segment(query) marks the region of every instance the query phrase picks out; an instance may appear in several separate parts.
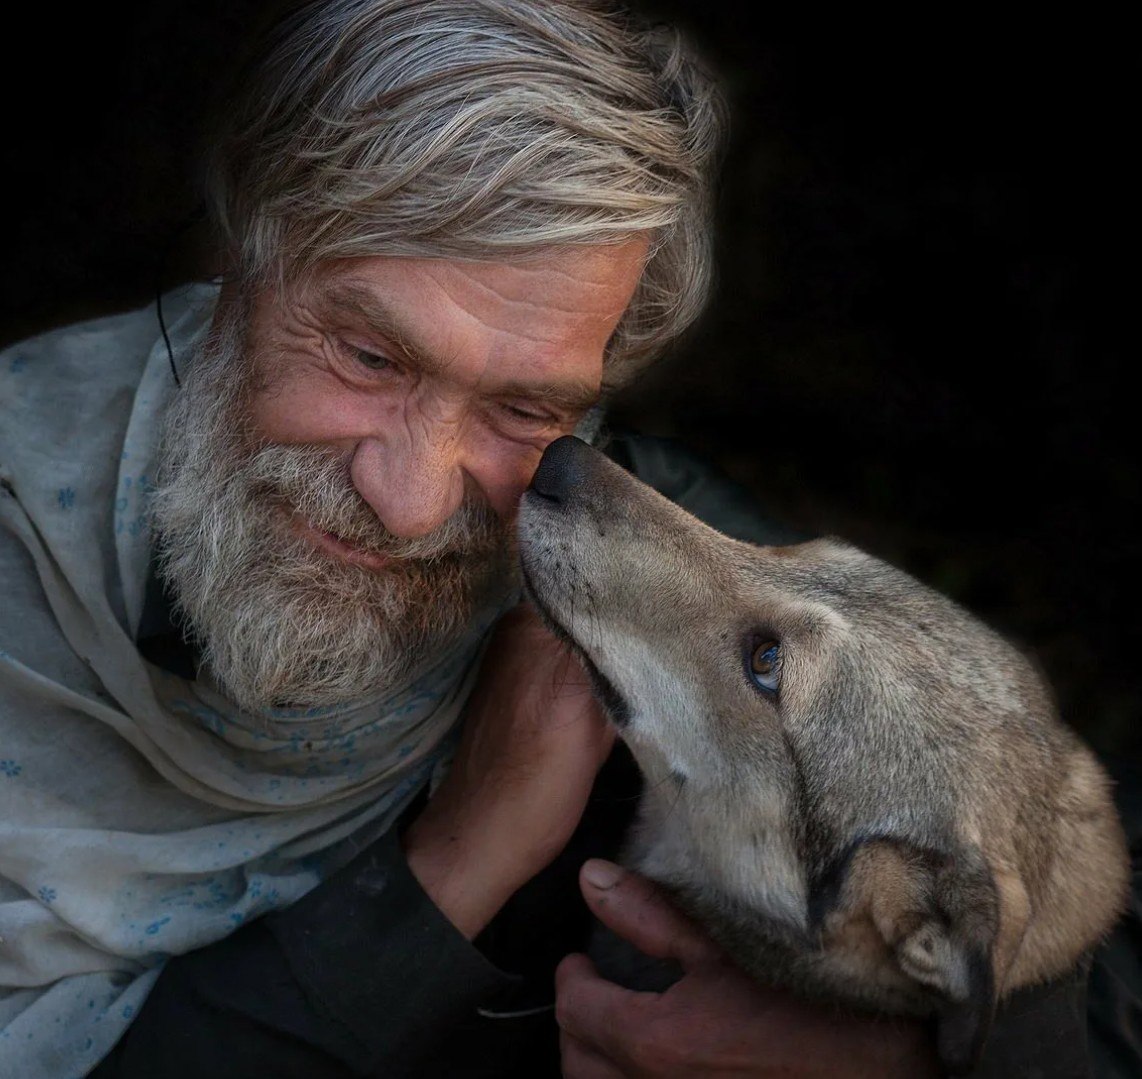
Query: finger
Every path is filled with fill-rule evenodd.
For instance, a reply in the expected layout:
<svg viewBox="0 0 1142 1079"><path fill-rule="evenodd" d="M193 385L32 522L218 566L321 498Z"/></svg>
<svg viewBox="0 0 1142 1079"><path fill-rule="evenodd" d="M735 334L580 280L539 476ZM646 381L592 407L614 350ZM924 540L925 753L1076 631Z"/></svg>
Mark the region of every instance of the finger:
<svg viewBox="0 0 1142 1079"><path fill-rule="evenodd" d="M641 875L601 859L590 859L583 865L580 875L580 885L588 906L601 922L650 957L677 959L685 969L722 959L721 952L705 932L675 908L658 887Z"/></svg>
<svg viewBox="0 0 1142 1079"><path fill-rule="evenodd" d="M576 1039L621 1071L627 1061L630 1031L644 1029L648 1008L659 999L659 994L630 991L603 979L586 955L574 954L566 957L557 967L555 978L556 1000L555 1017L561 1031Z"/></svg>
<svg viewBox="0 0 1142 1079"><path fill-rule="evenodd" d="M601 1054L593 1049L586 1043L561 1030L560 1035L561 1071L563 1079L625 1079L624 1073Z"/></svg>

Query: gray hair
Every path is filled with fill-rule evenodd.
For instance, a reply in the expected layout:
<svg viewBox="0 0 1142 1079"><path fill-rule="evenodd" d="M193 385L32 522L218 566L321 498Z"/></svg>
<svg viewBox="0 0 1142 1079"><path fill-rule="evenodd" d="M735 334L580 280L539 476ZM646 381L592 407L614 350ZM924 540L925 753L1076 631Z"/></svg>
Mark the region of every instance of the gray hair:
<svg viewBox="0 0 1142 1079"><path fill-rule="evenodd" d="M215 224L244 282L283 281L327 259L374 255L487 259L525 258L553 245L618 243L643 232L652 238L648 266L608 349L607 383L620 383L656 355L698 316L711 286L710 218L711 182L724 117L721 96L676 31L643 26L623 11L598 4L514 0L323 0L298 11L276 34L236 100L228 101L217 132L208 188Z"/></svg>

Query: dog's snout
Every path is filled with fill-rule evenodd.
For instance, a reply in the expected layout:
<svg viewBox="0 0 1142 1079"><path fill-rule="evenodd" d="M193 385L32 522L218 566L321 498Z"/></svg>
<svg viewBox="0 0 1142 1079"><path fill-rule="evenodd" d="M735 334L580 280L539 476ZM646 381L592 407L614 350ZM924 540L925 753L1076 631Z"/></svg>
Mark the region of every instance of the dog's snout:
<svg viewBox="0 0 1142 1079"><path fill-rule="evenodd" d="M573 436L564 436L550 443L546 449L531 482L530 489L545 499L558 503L566 502L576 487L582 483L586 477L594 451L583 441Z"/></svg>

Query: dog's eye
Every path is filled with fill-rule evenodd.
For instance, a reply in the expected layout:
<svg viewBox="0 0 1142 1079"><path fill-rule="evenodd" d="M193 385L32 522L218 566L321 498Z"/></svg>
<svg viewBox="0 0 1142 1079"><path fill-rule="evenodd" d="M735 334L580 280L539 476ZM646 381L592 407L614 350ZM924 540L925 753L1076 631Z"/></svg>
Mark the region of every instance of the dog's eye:
<svg viewBox="0 0 1142 1079"><path fill-rule="evenodd" d="M776 694L780 685L781 660L779 644L776 640L764 639L753 643L748 663L749 673L755 685L768 694Z"/></svg>

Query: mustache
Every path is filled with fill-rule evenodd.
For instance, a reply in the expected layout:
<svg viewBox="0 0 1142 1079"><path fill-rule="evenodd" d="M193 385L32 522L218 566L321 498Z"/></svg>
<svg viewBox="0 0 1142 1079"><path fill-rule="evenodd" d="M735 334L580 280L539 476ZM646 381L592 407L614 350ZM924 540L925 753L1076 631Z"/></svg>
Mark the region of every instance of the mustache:
<svg viewBox="0 0 1142 1079"><path fill-rule="evenodd" d="M302 515L317 529L331 533L365 551L393 558L431 563L480 556L502 547L508 541L509 531L485 500L470 492L455 513L436 530L419 537L398 537L389 531L354 486L350 474L351 456L308 445L265 444L256 450L245 465L253 490L268 504L276 502Z"/></svg>

